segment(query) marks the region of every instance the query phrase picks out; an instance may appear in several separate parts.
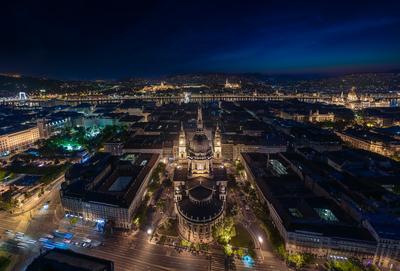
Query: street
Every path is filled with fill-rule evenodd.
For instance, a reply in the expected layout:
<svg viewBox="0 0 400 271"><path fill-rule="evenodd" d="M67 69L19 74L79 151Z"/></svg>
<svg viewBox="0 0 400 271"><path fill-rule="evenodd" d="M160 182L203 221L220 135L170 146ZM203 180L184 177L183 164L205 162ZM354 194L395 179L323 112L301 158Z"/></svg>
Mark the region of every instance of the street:
<svg viewBox="0 0 400 271"><path fill-rule="evenodd" d="M92 224L83 221L73 226L69 222L64 216L60 202L59 187L61 180L57 180L51 191L40 199L35 201L36 205L32 204L19 214L1 213L0 228L3 232L8 229L25 233L26 237L37 240L45 234L51 233L56 229L62 232L70 232L75 235L68 247L77 252L114 261L115 270L193 270L197 271L214 270L226 270L226 259L221 251L212 251L208 254L197 254L192 252L179 250L172 247L155 244L150 241L150 235L145 231L149 227L156 228L163 219L172 215L173 211L173 198L164 193L172 193L171 189L161 186L155 194L160 193L157 197L167 199L167 203L164 214L156 208L151 208L147 215L147 222L138 232L132 233L116 231L110 237L95 230ZM236 259L234 263L234 270L271 270L287 271L286 265L275 256L264 232L258 224L256 217L252 211L247 209L244 201L240 197L236 192L229 195L237 203L240 210L239 223L247 229L254 240L258 257L252 266L248 266L242 260ZM40 252L40 244L21 249L8 240L10 252L17 253L18 257L13 270L23 270ZM99 246L90 248L73 244L80 243L85 239L95 240L103 244ZM43 202L49 202L49 207L43 208ZM2 239L7 240L6 234L2 233Z"/></svg>

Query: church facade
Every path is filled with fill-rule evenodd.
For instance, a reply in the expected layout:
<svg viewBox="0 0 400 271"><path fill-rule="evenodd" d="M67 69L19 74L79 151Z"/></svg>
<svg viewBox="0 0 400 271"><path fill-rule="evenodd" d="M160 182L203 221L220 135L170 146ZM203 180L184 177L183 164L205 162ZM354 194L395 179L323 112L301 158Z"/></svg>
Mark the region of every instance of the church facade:
<svg viewBox="0 0 400 271"><path fill-rule="evenodd" d="M178 220L178 229L181 236L188 241L195 242L206 243L212 241L212 230L215 225L221 222L224 217L225 211L226 191L227 179L226 170L221 162L222 161L221 148L221 137L219 127L216 128L212 140L208 137L204 127L201 108L199 106L197 120L197 129L190 138L187 138L187 134L182 125L179 137L178 157L177 158L178 162L173 176L175 208Z"/></svg>

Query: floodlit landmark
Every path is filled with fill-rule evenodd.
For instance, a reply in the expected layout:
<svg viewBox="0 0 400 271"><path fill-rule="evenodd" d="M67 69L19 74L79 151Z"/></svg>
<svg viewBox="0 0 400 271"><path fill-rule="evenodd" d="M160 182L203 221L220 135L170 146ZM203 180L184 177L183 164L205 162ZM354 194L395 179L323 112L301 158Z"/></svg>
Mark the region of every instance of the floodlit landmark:
<svg viewBox="0 0 400 271"><path fill-rule="evenodd" d="M226 174L226 170L220 162L221 156L221 138L219 128L215 130L213 142L209 139L204 128L201 108L198 108L197 129L190 138L188 138L182 124L179 139L179 152L178 163L174 173L174 190L175 208L178 218L178 226L180 235L187 240L194 242L210 242L212 239L212 228L223 219L225 210L226 190L227 179Z"/></svg>
<svg viewBox="0 0 400 271"><path fill-rule="evenodd" d="M100 223L107 223L115 228L130 229L132 225L132 221L134 213L142 201L143 195L148 184L152 172L160 157L156 154L128 154L122 157L117 157L104 153L98 153L85 163L81 164L76 164L67 171L65 175L65 180L60 191L62 206L67 217L78 217L83 219Z"/></svg>
<svg viewBox="0 0 400 271"><path fill-rule="evenodd" d="M229 79L226 79L224 86L224 88L229 89L239 89L241 87L239 83L232 83L227 80Z"/></svg>

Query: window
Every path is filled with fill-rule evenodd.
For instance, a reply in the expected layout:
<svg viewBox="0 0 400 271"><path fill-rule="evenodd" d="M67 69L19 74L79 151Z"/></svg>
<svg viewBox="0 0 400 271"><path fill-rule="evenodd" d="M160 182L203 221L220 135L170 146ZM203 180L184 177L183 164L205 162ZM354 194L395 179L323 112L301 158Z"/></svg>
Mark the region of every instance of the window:
<svg viewBox="0 0 400 271"><path fill-rule="evenodd" d="M335 222L339 221L336 217L331 210L323 208L314 208L315 212L316 211L320 218L326 221L331 222Z"/></svg>
<svg viewBox="0 0 400 271"><path fill-rule="evenodd" d="M297 208L289 208L289 211L292 216L298 218L302 218L303 216Z"/></svg>

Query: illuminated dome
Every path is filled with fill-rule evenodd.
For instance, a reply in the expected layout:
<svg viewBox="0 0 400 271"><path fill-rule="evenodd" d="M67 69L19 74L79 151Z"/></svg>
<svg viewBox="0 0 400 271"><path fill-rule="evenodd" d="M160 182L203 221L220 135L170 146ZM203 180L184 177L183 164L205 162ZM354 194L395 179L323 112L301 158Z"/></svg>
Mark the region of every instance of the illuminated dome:
<svg viewBox="0 0 400 271"><path fill-rule="evenodd" d="M350 101L357 101L358 99L358 97L356 92L356 88L354 87L353 86L347 95L347 100Z"/></svg>
<svg viewBox="0 0 400 271"><path fill-rule="evenodd" d="M192 155L191 156L198 154L201 155L201 154L204 155L211 154L211 145L209 140L205 134L201 132L199 132L195 134L190 142L189 151Z"/></svg>
<svg viewBox="0 0 400 271"><path fill-rule="evenodd" d="M200 243L207 243L213 241L213 228L223 220L225 207L226 195L226 188L227 180L220 167L213 167L213 145L207 134L212 138L212 134L205 132L202 116L202 110L199 106L197 118L197 129L187 142L182 124L179 139L179 159L180 165L175 169L173 178L174 188L175 212L176 210L178 221L178 231L181 237L191 242ZM217 148L219 155L221 145L220 140L219 129L217 128L215 139L216 137L218 144L214 144Z"/></svg>

